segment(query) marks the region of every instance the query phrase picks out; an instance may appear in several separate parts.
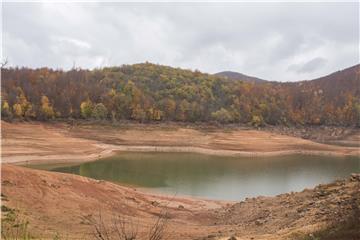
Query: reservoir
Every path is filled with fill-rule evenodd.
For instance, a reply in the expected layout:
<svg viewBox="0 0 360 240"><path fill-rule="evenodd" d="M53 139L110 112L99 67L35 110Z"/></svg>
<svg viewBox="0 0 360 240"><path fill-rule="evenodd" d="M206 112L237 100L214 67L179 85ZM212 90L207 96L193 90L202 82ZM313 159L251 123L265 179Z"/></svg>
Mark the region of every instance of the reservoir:
<svg viewBox="0 0 360 240"><path fill-rule="evenodd" d="M233 157L217 156L189 153L129 152L124 152L107 158L91 162L70 164L39 165L34 167L59 172L75 174L101 180L106 180L121 184L144 188L154 192L176 196L189 196L209 199L241 201L247 197L266 196L271 196L292 191L300 191L306 188L311 188L321 183L328 183L336 179L347 177L352 173L360 173L360 157L339 157L299 155L268 157Z"/></svg>

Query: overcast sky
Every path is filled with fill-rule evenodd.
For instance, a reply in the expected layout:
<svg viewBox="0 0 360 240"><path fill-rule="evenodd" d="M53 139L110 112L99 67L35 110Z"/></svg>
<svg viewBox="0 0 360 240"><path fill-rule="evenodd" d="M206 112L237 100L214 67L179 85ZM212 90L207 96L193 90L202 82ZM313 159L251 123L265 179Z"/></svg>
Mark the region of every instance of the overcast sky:
<svg viewBox="0 0 360 240"><path fill-rule="evenodd" d="M146 61L212 73L229 70L270 80L290 81L316 78L359 63L359 3L133 3L3 3L2 55L7 57L11 66L48 67L68 69L75 63L76 67L89 68L138 63Z"/></svg>

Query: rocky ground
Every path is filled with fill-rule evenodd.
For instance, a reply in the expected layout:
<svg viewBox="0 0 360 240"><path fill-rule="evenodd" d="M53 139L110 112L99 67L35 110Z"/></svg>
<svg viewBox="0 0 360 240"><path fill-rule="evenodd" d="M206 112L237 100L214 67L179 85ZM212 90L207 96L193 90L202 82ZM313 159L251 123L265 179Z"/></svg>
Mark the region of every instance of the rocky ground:
<svg viewBox="0 0 360 240"><path fill-rule="evenodd" d="M310 126L292 127L276 126L278 127L271 126L264 128L267 130L280 134L288 135L305 139L307 139L322 143L334 144L346 146L353 146L360 147L360 129L355 127L351 128L350 127L330 126Z"/></svg>
<svg viewBox="0 0 360 240"><path fill-rule="evenodd" d="M238 231L234 228L234 235L241 235L242 228L254 234L258 233L262 230L264 234L270 234L286 232L290 229L306 229L312 226L318 225L325 222L326 229L339 227L351 223L357 226L352 229L346 229L354 235L353 238L342 238L344 239L360 239L360 174L353 174L349 179L336 181L330 184L323 185L319 185L313 189L306 189L301 192L281 194L276 197L260 197L248 199L246 201L234 204L227 208L225 212L219 215L222 220L218 224L225 224L234 225L239 227ZM295 231L290 231L289 237L294 236ZM345 233L343 228L341 234Z"/></svg>

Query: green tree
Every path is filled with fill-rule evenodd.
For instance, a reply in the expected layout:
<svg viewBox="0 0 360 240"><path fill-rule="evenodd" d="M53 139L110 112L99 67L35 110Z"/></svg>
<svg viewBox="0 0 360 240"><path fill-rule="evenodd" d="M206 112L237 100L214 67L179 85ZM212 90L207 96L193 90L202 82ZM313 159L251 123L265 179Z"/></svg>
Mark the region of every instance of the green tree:
<svg viewBox="0 0 360 240"><path fill-rule="evenodd" d="M103 103L100 103L96 104L92 111L92 117L96 119L105 119L107 117L108 111L104 104Z"/></svg>
<svg viewBox="0 0 360 240"><path fill-rule="evenodd" d="M215 112L214 112L211 114L212 118L218 122L223 123L228 123L232 121L233 119L232 115L229 112L229 111L223 108L221 108L221 109Z"/></svg>
<svg viewBox="0 0 360 240"><path fill-rule="evenodd" d="M90 99L86 99L88 100L81 102L80 107L81 116L86 119L90 118L92 116L93 106L93 105Z"/></svg>

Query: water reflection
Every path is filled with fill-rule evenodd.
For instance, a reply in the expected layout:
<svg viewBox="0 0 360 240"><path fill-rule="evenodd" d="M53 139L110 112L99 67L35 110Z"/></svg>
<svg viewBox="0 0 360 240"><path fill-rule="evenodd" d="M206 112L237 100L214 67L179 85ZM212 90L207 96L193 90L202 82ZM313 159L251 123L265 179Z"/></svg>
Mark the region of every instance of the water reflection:
<svg viewBox="0 0 360 240"><path fill-rule="evenodd" d="M150 188L156 191L173 195L187 195L215 199L239 200L249 197L261 195L272 195L292 191L298 191L308 187L312 187L320 183L326 183L341 177L345 177L354 172L360 172L360 158L352 157L343 158L319 156L307 156L301 155L259 158L231 157L223 157L189 153L140 153L122 153L104 160L85 163L77 165L57 167L53 166L46 166L53 171L72 173L93 178Z"/></svg>

